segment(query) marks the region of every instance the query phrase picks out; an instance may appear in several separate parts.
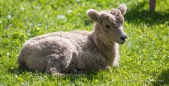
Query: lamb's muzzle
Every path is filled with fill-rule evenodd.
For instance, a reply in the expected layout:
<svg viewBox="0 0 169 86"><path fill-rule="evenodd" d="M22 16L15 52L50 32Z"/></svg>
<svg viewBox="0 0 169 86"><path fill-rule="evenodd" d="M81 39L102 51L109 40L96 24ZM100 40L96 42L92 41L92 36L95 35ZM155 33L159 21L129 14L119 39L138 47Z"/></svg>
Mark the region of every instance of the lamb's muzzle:
<svg viewBox="0 0 169 86"><path fill-rule="evenodd" d="M120 43L123 44L126 42L127 36L126 35L121 37L120 38Z"/></svg>
<svg viewBox="0 0 169 86"><path fill-rule="evenodd" d="M121 40L125 42L127 38L126 34L125 36L120 37Z"/></svg>

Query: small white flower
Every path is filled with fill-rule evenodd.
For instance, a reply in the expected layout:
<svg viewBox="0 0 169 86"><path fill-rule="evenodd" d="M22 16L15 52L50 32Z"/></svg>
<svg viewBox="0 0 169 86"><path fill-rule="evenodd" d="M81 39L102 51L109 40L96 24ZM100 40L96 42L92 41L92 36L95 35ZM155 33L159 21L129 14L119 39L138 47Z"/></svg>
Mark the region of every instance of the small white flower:
<svg viewBox="0 0 169 86"><path fill-rule="evenodd" d="M24 11L25 10L24 7L19 8Z"/></svg>
<svg viewBox="0 0 169 86"><path fill-rule="evenodd" d="M72 10L67 10L68 15L69 14L72 13Z"/></svg>
<svg viewBox="0 0 169 86"><path fill-rule="evenodd" d="M13 17L9 14L7 15L8 19L11 19Z"/></svg>
<svg viewBox="0 0 169 86"><path fill-rule="evenodd" d="M63 19L67 18L63 15L61 14L57 16L57 19Z"/></svg>

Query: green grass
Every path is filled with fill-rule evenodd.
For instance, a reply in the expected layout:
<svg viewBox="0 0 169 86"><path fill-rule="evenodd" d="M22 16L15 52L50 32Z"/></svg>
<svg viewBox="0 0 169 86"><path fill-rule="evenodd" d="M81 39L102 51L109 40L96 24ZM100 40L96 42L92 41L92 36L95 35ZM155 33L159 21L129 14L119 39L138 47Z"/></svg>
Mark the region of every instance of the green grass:
<svg viewBox="0 0 169 86"><path fill-rule="evenodd" d="M72 86L114 86L138 86L142 85L146 86L157 85L155 86L164 85L169 85L169 20L169 0L157 0L156 12L149 12L149 0L99 0L95 1L87 0L26 0L0 0L0 86L22 86L26 85L35 86L61 86L65 85ZM95 8L96 10L109 9L116 7L122 3L126 3L128 7L128 11L125 17L125 22L124 27L128 37L127 43L121 46L120 49L121 56L120 61L120 68L113 68L109 71L101 71L96 74L81 75L77 77L69 76L62 77L45 74L38 72L33 72L25 70L18 69L17 58L19 51L22 47L23 43L30 38L47 33L58 31L86 30L92 30L93 24L86 15L86 10L91 8Z"/></svg>

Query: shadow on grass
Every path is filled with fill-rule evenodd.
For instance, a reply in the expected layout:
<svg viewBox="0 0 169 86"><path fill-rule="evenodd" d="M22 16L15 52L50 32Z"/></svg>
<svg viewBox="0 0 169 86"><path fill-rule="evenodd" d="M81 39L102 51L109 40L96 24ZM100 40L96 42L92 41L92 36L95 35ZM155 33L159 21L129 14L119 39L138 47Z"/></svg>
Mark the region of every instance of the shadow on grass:
<svg viewBox="0 0 169 86"><path fill-rule="evenodd" d="M152 84L155 86L167 85L168 86L169 84L169 69L163 71L162 72L158 77L156 81L155 79L155 82Z"/></svg>
<svg viewBox="0 0 169 86"><path fill-rule="evenodd" d="M26 72L38 73L47 74L47 75L51 75L53 74L48 74L43 72L43 73L42 72L34 71L30 70L26 68L25 69L19 68L9 68L7 72L13 74L18 74L16 75L22 74ZM94 71L91 71L85 74L74 74L68 73L64 73L62 74L66 74L62 76L68 77L71 78L69 77L74 77L72 78L77 77L82 77L80 76L85 77L90 76L93 75L91 76L96 76L98 72ZM55 76L57 76L56 74ZM91 77L89 77L89 78L90 78Z"/></svg>
<svg viewBox="0 0 169 86"><path fill-rule="evenodd" d="M94 79L97 79L101 77L98 77L96 72L92 73L94 72L90 73L84 74L76 74L78 75L74 74L66 74L63 76L61 76L49 74L38 72L33 72L29 70L26 69L12 68L13 69L9 68L7 72L11 74L18 75L16 76L20 76L21 80L22 78L25 79L21 76L25 76L25 74L27 78L27 76L31 76L30 79L35 78L33 77L37 78L39 76L47 78L47 80L51 81L58 80L62 80L66 81L67 80L72 83L76 86L79 86L79 82L78 84L79 81L83 83L87 83L85 82L88 81L86 82L91 81ZM103 75L102 78L103 79L104 79Z"/></svg>
<svg viewBox="0 0 169 86"><path fill-rule="evenodd" d="M33 72L28 69L15 68L9 68L7 72L13 74L17 74L17 75L21 74L25 72Z"/></svg>
<svg viewBox="0 0 169 86"><path fill-rule="evenodd" d="M138 24L143 23L151 25L159 24L163 24L167 22L165 21L169 21L169 10L168 8L165 12L159 11L149 11L149 8L146 9L148 10L143 10L143 8L146 4L150 4L146 1L142 2L140 2L137 6L132 8L133 9L128 10L125 16L125 20L129 22L130 23L134 23ZM169 23L169 22L167 23L168 25ZM163 9L162 7L161 9Z"/></svg>

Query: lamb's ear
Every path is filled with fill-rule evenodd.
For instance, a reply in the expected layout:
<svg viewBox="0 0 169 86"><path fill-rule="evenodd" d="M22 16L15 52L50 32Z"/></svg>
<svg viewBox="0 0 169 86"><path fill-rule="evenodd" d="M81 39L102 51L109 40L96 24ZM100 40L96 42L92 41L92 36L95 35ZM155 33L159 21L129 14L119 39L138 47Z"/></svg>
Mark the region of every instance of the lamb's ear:
<svg viewBox="0 0 169 86"><path fill-rule="evenodd" d="M99 14L96 10L92 9L88 9L90 10L87 10L87 14L90 19L95 22L99 22L100 20Z"/></svg>
<svg viewBox="0 0 169 86"><path fill-rule="evenodd" d="M126 13L127 9L126 3L125 5L124 3L122 4L117 8L120 10L122 15L124 15Z"/></svg>

